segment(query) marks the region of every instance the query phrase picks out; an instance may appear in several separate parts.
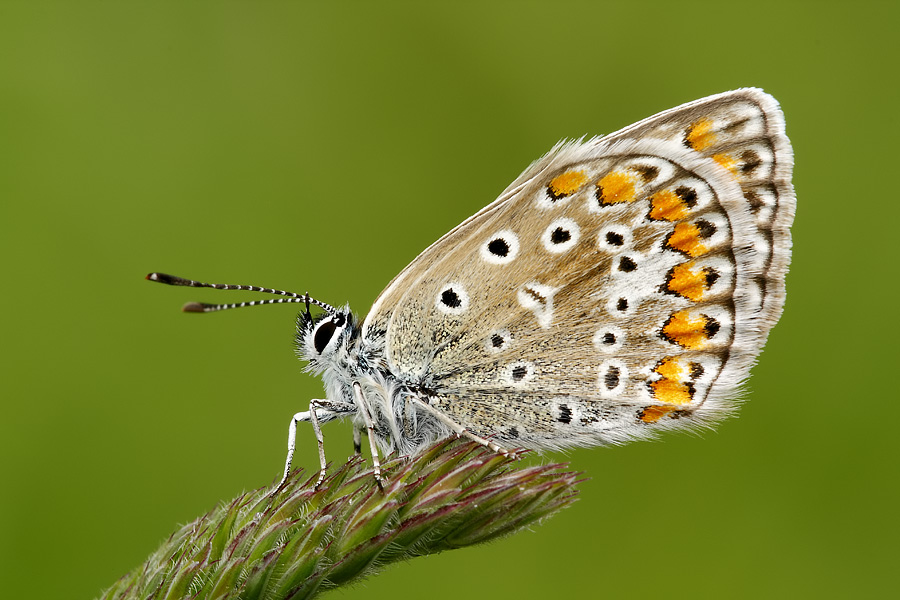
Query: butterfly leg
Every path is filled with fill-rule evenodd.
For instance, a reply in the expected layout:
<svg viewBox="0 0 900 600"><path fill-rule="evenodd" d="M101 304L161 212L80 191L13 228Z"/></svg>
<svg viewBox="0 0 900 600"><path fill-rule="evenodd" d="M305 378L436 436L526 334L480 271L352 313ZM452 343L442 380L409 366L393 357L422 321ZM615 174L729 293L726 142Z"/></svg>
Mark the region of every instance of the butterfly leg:
<svg viewBox="0 0 900 600"><path fill-rule="evenodd" d="M464 436L496 452L505 456L515 455L514 453L503 448L491 440L482 437L475 434L453 420L448 416L421 399L416 397L412 397L412 401L437 418L451 428L458 437Z"/></svg>
<svg viewBox="0 0 900 600"><path fill-rule="evenodd" d="M311 423L316 437L320 462L320 472L313 489L317 489L324 480L326 476L326 459L324 449L324 439L322 433L320 424L317 413L318 406L316 401L311 401L309 414ZM292 418L292 424L297 423ZM290 467L286 466L286 471Z"/></svg>
<svg viewBox="0 0 900 600"><path fill-rule="evenodd" d="M374 431L374 423L373 418L369 411L369 407L362 393L361 386L358 382L354 382L353 387L358 410L362 414L367 431L373 463L374 476L379 487L383 489L380 464L378 452L376 445Z"/></svg>
<svg viewBox="0 0 900 600"><path fill-rule="evenodd" d="M403 429L406 436L411 439L414 435L414 423L415 413L413 404L408 394L405 399Z"/></svg>
<svg viewBox="0 0 900 600"><path fill-rule="evenodd" d="M315 485L315 489L323 482L326 475L326 460L324 450L324 442L319 417L330 418L341 416L347 412L346 408L336 406L326 400L315 399L310 401L310 411L297 413L293 416L289 426L288 449L283 476L272 493L277 493L284 484L289 475L296 444L296 431L298 422L311 422L317 440L320 462L320 475Z"/></svg>

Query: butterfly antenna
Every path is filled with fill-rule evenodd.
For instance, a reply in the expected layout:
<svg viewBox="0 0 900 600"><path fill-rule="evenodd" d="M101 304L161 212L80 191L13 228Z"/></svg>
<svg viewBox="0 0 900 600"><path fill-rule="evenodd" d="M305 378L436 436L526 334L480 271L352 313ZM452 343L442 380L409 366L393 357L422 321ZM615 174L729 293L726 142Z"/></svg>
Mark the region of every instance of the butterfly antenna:
<svg viewBox="0 0 900 600"><path fill-rule="evenodd" d="M302 294L269 288L249 285L219 284L200 282L163 273L153 272L144 277L148 280L175 286L251 291L284 296L283 298L260 300L223 304L210 304L194 302L189 302L182 307L183 312L212 312L249 306L288 303L302 303L306 305L306 311L309 316L309 305L313 304L320 307L332 315L338 311L331 305L313 298L306 293Z"/></svg>

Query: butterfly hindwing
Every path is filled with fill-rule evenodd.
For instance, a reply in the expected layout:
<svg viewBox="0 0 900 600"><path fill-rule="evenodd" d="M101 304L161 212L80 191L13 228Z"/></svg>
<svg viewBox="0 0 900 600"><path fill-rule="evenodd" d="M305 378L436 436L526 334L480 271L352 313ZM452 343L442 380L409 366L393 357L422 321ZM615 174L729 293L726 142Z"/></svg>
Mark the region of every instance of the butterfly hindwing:
<svg viewBox="0 0 900 600"><path fill-rule="evenodd" d="M427 249L383 291L364 325L364 335L383 344L387 368L401 382L427 395L430 404L475 433L494 436L508 445L543 448L622 442L657 430L708 423L729 410L733 398L781 310L794 203L790 181L791 155L777 103L759 90L738 90L676 108L603 138L560 145L532 166L495 202Z"/></svg>

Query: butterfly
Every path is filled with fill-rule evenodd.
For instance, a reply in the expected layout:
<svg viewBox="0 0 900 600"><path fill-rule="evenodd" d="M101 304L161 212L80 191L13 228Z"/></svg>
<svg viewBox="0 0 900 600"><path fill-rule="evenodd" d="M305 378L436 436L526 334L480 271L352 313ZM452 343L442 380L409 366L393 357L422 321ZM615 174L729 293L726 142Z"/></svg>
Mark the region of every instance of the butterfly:
<svg viewBox="0 0 900 600"><path fill-rule="evenodd" d="M346 306L339 308L302 294L252 286L209 284L154 272L146 278L167 284L273 293L282 298L229 304L187 304L185 311L206 312L249 305L294 302L306 305L297 322L297 348L309 371L323 378L325 394L291 419L283 483L290 471L298 422L310 422L317 437L323 481L326 467L321 424L334 419L352 419L357 453L366 432L379 482L378 450L411 456L446 435L464 436L504 454L519 448L542 450L616 444L653 436L661 431L709 427L734 411L742 385L782 312L796 198L791 181L793 156L778 103L760 89L746 88L711 96L660 113L604 137L562 142L531 165L492 203L436 241L392 280L362 321Z"/></svg>

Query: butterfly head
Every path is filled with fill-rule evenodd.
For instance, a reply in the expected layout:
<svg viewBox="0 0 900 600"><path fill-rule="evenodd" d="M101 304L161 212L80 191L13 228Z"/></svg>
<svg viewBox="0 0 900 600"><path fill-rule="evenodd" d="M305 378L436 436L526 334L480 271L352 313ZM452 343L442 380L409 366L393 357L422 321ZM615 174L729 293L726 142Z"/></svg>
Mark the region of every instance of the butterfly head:
<svg viewBox="0 0 900 600"><path fill-rule="evenodd" d="M355 338L358 331L353 315L345 305L339 309L335 309L317 317L313 317L307 309L298 316L296 337L299 355L305 360L309 361L312 370L318 370L325 367L330 362L335 361L340 362L342 356L348 350L350 342Z"/></svg>

